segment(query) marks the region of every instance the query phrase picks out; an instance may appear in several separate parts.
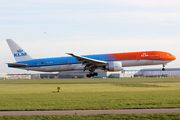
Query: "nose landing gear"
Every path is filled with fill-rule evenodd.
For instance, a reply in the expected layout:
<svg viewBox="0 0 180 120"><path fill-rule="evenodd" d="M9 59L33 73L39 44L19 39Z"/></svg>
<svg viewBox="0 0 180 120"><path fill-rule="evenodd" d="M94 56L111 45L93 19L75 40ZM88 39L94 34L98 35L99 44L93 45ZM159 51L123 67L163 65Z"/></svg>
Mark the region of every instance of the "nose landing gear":
<svg viewBox="0 0 180 120"><path fill-rule="evenodd" d="M165 67L164 69L165 65L164 63L163 66L162 71L165 71Z"/></svg>
<svg viewBox="0 0 180 120"><path fill-rule="evenodd" d="M90 77L88 78L95 76L97 76L99 74L95 72L92 73L90 73L86 75L86 77Z"/></svg>

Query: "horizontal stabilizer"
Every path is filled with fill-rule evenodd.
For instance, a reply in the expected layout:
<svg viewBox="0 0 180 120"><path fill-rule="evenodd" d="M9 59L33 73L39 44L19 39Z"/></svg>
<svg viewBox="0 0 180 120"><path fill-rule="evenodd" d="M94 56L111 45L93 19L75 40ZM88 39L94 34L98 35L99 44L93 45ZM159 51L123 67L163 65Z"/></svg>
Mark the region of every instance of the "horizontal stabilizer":
<svg viewBox="0 0 180 120"><path fill-rule="evenodd" d="M16 63L6 63L9 65L13 65L24 66L28 66L28 64L24 64Z"/></svg>

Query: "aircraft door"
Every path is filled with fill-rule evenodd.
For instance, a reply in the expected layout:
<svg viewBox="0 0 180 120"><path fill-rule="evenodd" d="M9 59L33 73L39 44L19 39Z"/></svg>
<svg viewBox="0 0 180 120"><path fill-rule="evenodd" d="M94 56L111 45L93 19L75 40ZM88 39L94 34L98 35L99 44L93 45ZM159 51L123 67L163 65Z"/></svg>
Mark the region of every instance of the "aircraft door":
<svg viewBox="0 0 180 120"><path fill-rule="evenodd" d="M66 62L67 64L71 64L73 62L71 60L67 60Z"/></svg>
<svg viewBox="0 0 180 120"><path fill-rule="evenodd" d="M164 55L162 54L160 54L160 58L161 60L164 59Z"/></svg>
<svg viewBox="0 0 180 120"><path fill-rule="evenodd" d="M139 65L140 63L140 55L137 55L136 58L137 59L135 65Z"/></svg>
<svg viewBox="0 0 180 120"><path fill-rule="evenodd" d="M137 55L136 58L138 60L140 60L140 55Z"/></svg>
<svg viewBox="0 0 180 120"><path fill-rule="evenodd" d="M99 58L99 60L103 61L103 58Z"/></svg>
<svg viewBox="0 0 180 120"><path fill-rule="evenodd" d="M41 64L41 62L37 62L37 66L40 66Z"/></svg>

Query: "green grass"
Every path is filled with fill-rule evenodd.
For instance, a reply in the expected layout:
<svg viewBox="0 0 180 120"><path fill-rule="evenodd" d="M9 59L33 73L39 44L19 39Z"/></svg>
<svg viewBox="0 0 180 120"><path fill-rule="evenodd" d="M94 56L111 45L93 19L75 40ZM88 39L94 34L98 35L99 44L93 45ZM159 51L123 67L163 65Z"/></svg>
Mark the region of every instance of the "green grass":
<svg viewBox="0 0 180 120"><path fill-rule="evenodd" d="M30 120L34 119L39 120L71 120L103 120L112 120L110 119L117 120L148 120L179 120L180 118L180 113L161 113L157 114L157 113L155 114L107 114L91 115L50 115L41 115L25 116L0 116L0 120L10 120L8 119L15 120L19 120L23 119Z"/></svg>
<svg viewBox="0 0 180 120"><path fill-rule="evenodd" d="M170 81L180 81L180 78L120 78L122 79L118 78L110 78L106 79L98 78L93 79L89 78L91 79L41 79L25 80L0 80L0 84L9 83L84 83L103 82L101 83L106 82L155 82Z"/></svg>
<svg viewBox="0 0 180 120"><path fill-rule="evenodd" d="M167 86L157 85L152 84L154 85L148 84L144 84L134 83L130 84L132 83L124 84L123 84L116 83L112 85L123 87L146 87L144 88L152 87L150 88L155 87L165 87Z"/></svg>
<svg viewBox="0 0 180 120"><path fill-rule="evenodd" d="M145 83L143 84L52 84L30 85L0 85L0 110L59 110L68 110L79 109L83 110L84 109L120 109L127 108L125 109L132 108L176 108L180 107L180 83ZM57 92L57 87L61 87L60 92Z"/></svg>

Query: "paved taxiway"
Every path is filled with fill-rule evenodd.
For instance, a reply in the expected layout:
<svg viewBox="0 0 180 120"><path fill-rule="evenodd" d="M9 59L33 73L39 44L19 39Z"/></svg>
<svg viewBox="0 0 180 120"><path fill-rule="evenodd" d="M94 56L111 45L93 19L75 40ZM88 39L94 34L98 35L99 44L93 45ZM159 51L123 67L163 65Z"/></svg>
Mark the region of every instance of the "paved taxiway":
<svg viewBox="0 0 180 120"><path fill-rule="evenodd" d="M79 115L83 115L98 114L125 114L142 113L180 113L180 108L171 108L169 109L126 109L110 110L65 110L49 111L2 111L0 112L0 116L11 115L68 115L66 114L71 115L75 115L75 114Z"/></svg>

